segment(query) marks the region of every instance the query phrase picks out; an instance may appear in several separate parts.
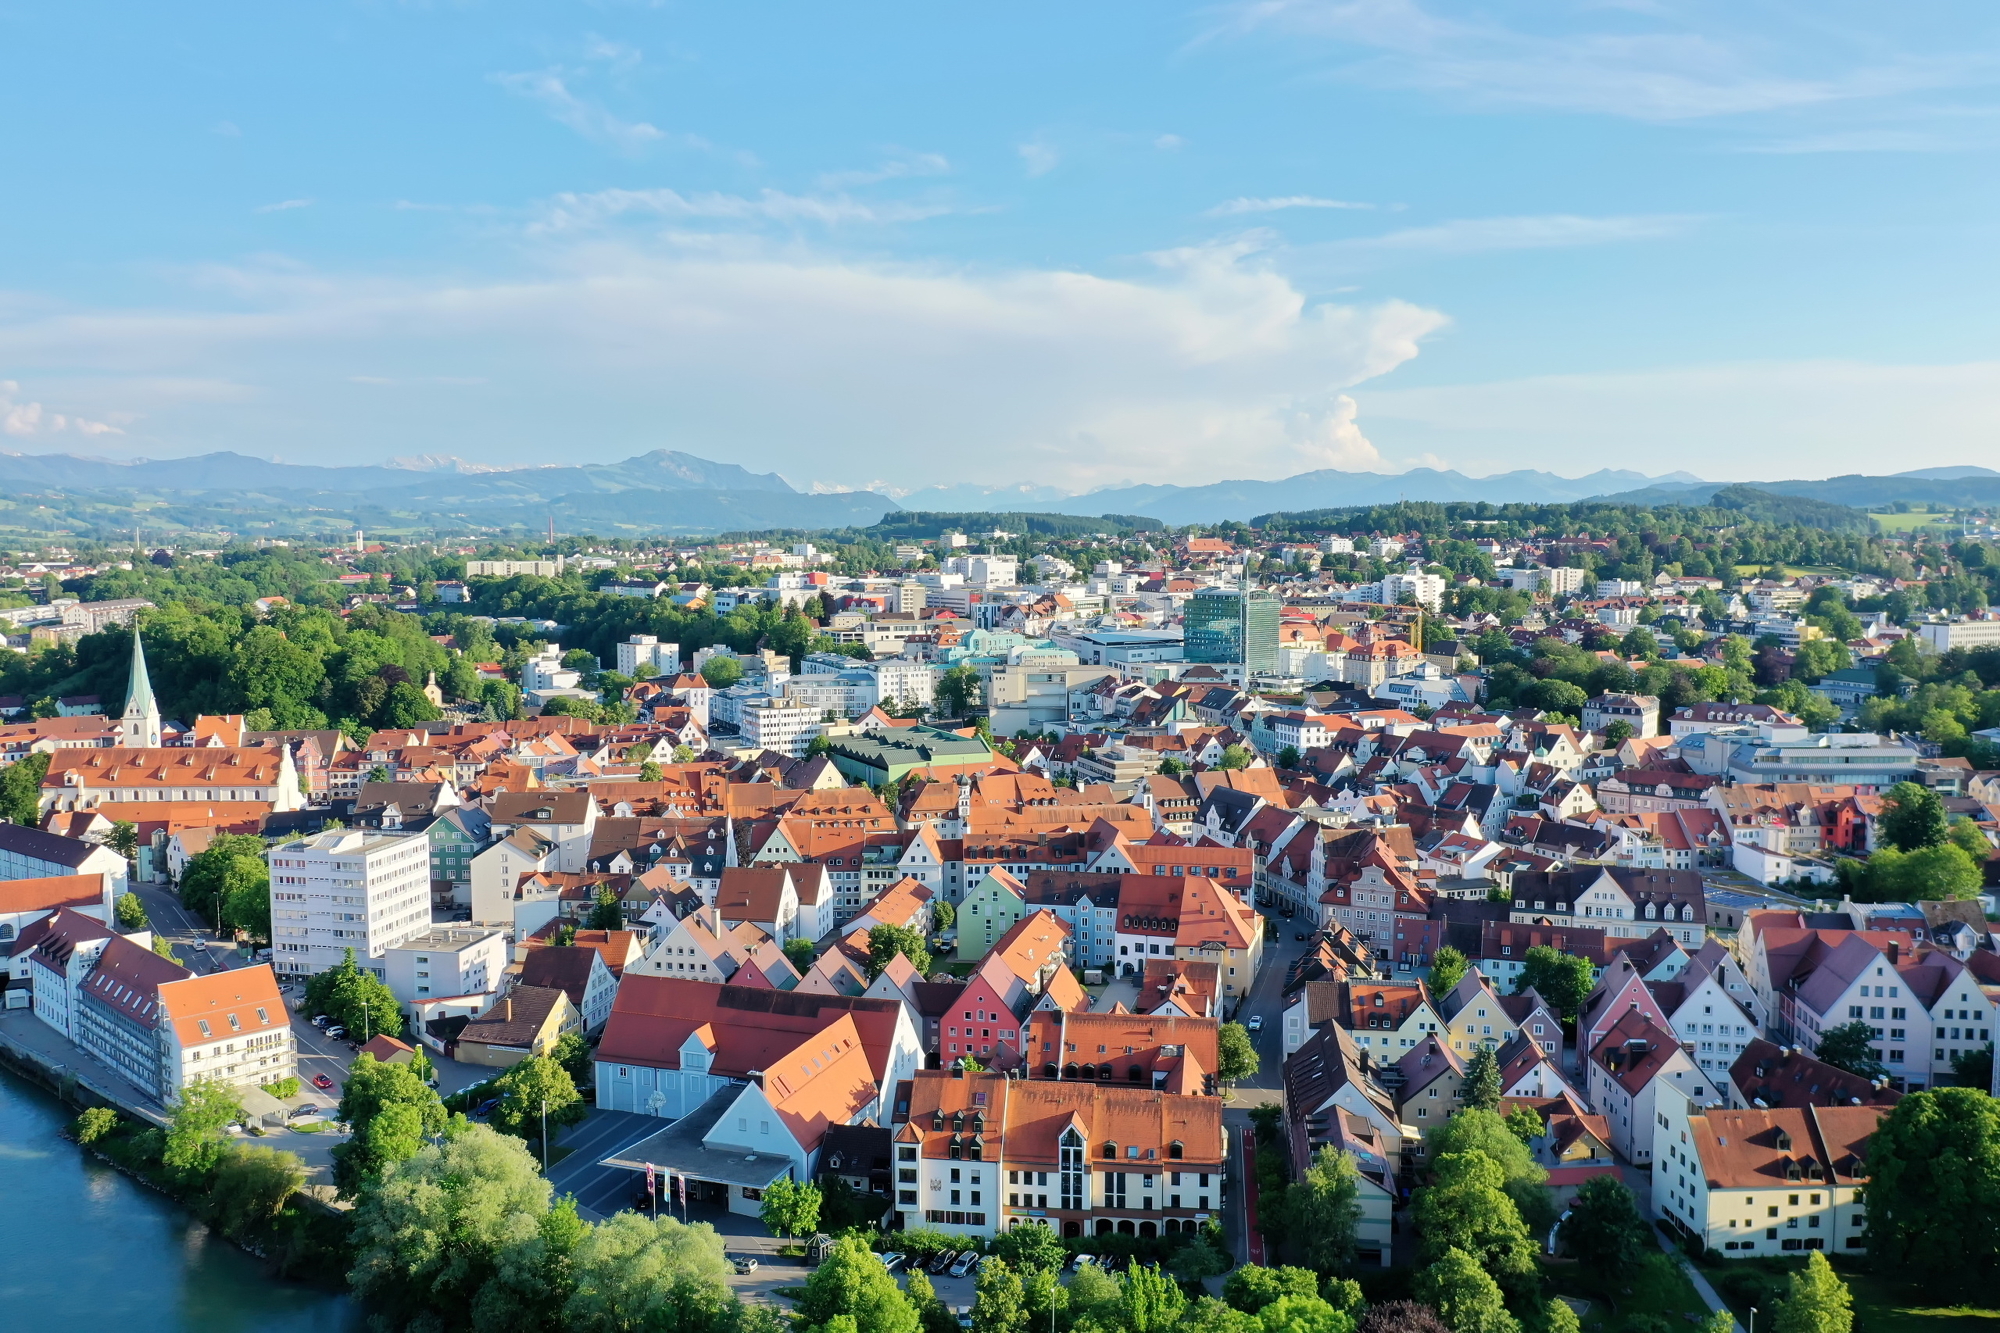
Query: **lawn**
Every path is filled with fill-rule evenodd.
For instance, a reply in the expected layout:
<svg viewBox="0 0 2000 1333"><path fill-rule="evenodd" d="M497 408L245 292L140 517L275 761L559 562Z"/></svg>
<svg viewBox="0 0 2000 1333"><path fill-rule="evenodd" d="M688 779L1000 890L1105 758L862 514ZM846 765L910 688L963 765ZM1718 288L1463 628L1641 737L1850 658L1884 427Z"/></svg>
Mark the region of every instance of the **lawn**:
<svg viewBox="0 0 2000 1333"><path fill-rule="evenodd" d="M2000 1333L2000 1308L1938 1305L1934 1294L1914 1283L1906 1283L1835 1260L1835 1267L1851 1291L1855 1316L1854 1333ZM1766 1322L1790 1271L1803 1265L1803 1260L1768 1259L1704 1262L1703 1271L1742 1321L1751 1305L1759 1306L1759 1319Z"/></svg>
<svg viewBox="0 0 2000 1333"><path fill-rule="evenodd" d="M1948 513L1917 511L1905 513L1871 513L1870 517L1885 531L1895 532L1912 530L1928 526L1948 523L1952 517Z"/></svg>
<svg viewBox="0 0 2000 1333"><path fill-rule="evenodd" d="M1581 1320L1585 1333L1656 1333L1661 1319L1674 1326L1686 1323L1691 1327L1708 1316L1708 1308L1678 1263L1664 1253L1653 1253L1633 1269L1611 1280L1603 1280L1571 1263L1548 1264L1544 1269L1550 1294L1588 1299L1592 1304Z"/></svg>

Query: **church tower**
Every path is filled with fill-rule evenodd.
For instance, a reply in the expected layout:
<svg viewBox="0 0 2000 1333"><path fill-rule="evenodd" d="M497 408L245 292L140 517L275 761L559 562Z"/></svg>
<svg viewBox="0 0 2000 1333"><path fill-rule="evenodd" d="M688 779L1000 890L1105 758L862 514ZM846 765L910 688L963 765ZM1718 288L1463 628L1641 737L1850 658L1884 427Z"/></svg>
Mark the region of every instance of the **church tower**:
<svg viewBox="0 0 2000 1333"><path fill-rule="evenodd" d="M161 717L150 683L141 637L135 627L128 696L121 723L119 745L129 748L158 748L161 744Z"/></svg>

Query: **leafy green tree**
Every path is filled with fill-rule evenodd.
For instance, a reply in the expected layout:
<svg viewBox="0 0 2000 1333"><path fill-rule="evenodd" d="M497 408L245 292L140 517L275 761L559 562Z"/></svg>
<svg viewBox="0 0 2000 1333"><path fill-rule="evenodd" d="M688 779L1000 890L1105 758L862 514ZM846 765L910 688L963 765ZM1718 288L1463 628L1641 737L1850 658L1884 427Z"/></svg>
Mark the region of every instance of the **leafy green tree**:
<svg viewBox="0 0 2000 1333"><path fill-rule="evenodd" d="M179 891L182 904L220 929L231 924L230 910L250 907L249 897L261 883L264 893L264 923L268 931L268 871L263 840L252 835L220 834L213 839L208 847L189 859L180 876Z"/></svg>
<svg viewBox="0 0 2000 1333"><path fill-rule="evenodd" d="M979 673L974 667L961 663L941 673L936 683L934 696L937 709L941 714L953 718L962 718L978 695L980 687Z"/></svg>
<svg viewBox="0 0 2000 1333"><path fill-rule="evenodd" d="M87 1146L118 1130L120 1122L117 1112L109 1107L92 1107L80 1113L73 1127L73 1135L78 1143Z"/></svg>
<svg viewBox="0 0 2000 1333"><path fill-rule="evenodd" d="M771 1230L784 1237L807 1236L818 1228L822 1202L821 1190L814 1184L785 1178L776 1181L764 1189L760 1209L760 1218Z"/></svg>
<svg viewBox="0 0 2000 1333"><path fill-rule="evenodd" d="M1635 733L1631 723L1619 719L1608 725L1603 734L1603 740L1606 748L1615 750Z"/></svg>
<svg viewBox="0 0 2000 1333"><path fill-rule="evenodd" d="M1450 993L1464 977L1470 962L1462 952L1450 946L1443 946L1432 955L1427 985L1431 994L1440 997Z"/></svg>
<svg viewBox="0 0 2000 1333"><path fill-rule="evenodd" d="M580 1088L593 1081L592 1057L595 1049L591 1041L580 1032L572 1031L560 1037L550 1053L550 1058L570 1074L573 1084Z"/></svg>
<svg viewBox="0 0 2000 1333"><path fill-rule="evenodd" d="M517 1218L511 1238L493 1255L493 1271L480 1287L471 1311L473 1333L535 1333L564 1326L563 1309L575 1289L575 1253L595 1229L581 1219L573 1196L560 1196L538 1219Z"/></svg>
<svg viewBox="0 0 2000 1333"><path fill-rule="evenodd" d="M1885 796L1883 812L1877 819L1878 832L1884 844L1903 853L1943 844L1948 838L1948 822L1941 798L1928 788L1913 782L1906 781L1895 784Z"/></svg>
<svg viewBox="0 0 2000 1333"><path fill-rule="evenodd" d="M858 1333L918 1333L918 1311L861 1236L840 1236L819 1266L809 1273L797 1302L797 1318L802 1327L822 1326L838 1315L853 1319Z"/></svg>
<svg viewBox="0 0 2000 1333"><path fill-rule="evenodd" d="M1122 1282L1121 1314L1124 1325L1131 1333L1162 1333L1176 1324L1187 1303L1181 1288L1156 1265L1142 1265L1135 1260L1129 1264Z"/></svg>
<svg viewBox="0 0 2000 1333"><path fill-rule="evenodd" d="M51 756L46 752L35 752L0 770L0 816L15 824L30 827L38 826L40 818L40 785L47 772Z"/></svg>
<svg viewBox="0 0 2000 1333"><path fill-rule="evenodd" d="M1851 1333L1853 1322L1850 1291L1833 1270L1823 1252L1815 1250L1808 1253L1806 1268L1790 1274L1786 1296L1779 1304L1774 1320L1774 1333Z"/></svg>
<svg viewBox="0 0 2000 1333"><path fill-rule="evenodd" d="M1286 1295L1264 1307L1258 1318L1262 1333L1353 1333L1354 1321L1350 1315L1316 1296Z"/></svg>
<svg viewBox="0 0 2000 1333"><path fill-rule="evenodd" d="M948 931L954 926L956 918L955 907L951 903L939 900L933 903L932 909L933 927L939 931Z"/></svg>
<svg viewBox="0 0 2000 1333"><path fill-rule="evenodd" d="M1512 1287L1523 1286L1534 1277L1536 1249L1511 1198L1503 1190L1505 1178L1500 1166L1481 1152L1449 1153L1433 1162L1433 1184L1418 1192L1412 1206L1412 1220L1419 1233L1421 1254L1432 1262L1453 1251L1472 1255L1492 1276Z"/></svg>
<svg viewBox="0 0 2000 1333"><path fill-rule="evenodd" d="M1220 1024L1217 1035L1218 1076L1226 1082L1233 1083L1256 1075L1260 1064L1260 1057L1246 1029L1240 1023L1229 1022Z"/></svg>
<svg viewBox="0 0 2000 1333"><path fill-rule="evenodd" d="M1865 1078L1874 1079L1882 1076L1887 1070L1877 1057L1872 1046L1875 1040L1873 1029L1864 1021L1854 1021L1823 1030L1814 1054L1819 1060Z"/></svg>
<svg viewBox="0 0 2000 1333"><path fill-rule="evenodd" d="M1866 884L1880 900L1904 901L1944 901L1975 897L1983 882L1982 864L1955 842L1948 842L1904 853L1889 847L1875 853L1866 864Z"/></svg>
<svg viewBox="0 0 2000 1333"><path fill-rule="evenodd" d="M181 959L174 953L170 942L163 933L154 932L152 943L152 952L161 957L180 966L185 966Z"/></svg>
<svg viewBox="0 0 2000 1333"><path fill-rule="evenodd" d="M409 1065L380 1062L365 1052L357 1057L348 1073L336 1117L351 1128L349 1139L332 1148L334 1182L341 1197L353 1200L385 1171L414 1156L431 1137L445 1132L448 1116L435 1091Z"/></svg>
<svg viewBox="0 0 2000 1333"><path fill-rule="evenodd" d="M1581 1322L1574 1309L1566 1302L1559 1299L1550 1299L1543 1304L1540 1333L1581 1333ZM1734 1322L1733 1317L1725 1314L1732 1326Z"/></svg>
<svg viewBox="0 0 2000 1333"><path fill-rule="evenodd" d="M1491 1049L1482 1047L1474 1053L1466 1065L1462 1086L1466 1107L1488 1111L1497 1111L1502 1093L1502 1083L1496 1055Z"/></svg>
<svg viewBox="0 0 2000 1333"><path fill-rule="evenodd" d="M539 1146L542 1127L546 1122L549 1143L553 1145L561 1130L584 1120L588 1110L567 1070L550 1057L531 1057L510 1068L489 1086L499 1099L489 1118L492 1126L501 1132L532 1140Z"/></svg>
<svg viewBox="0 0 2000 1333"><path fill-rule="evenodd" d="M225 1084L204 1080L185 1085L170 1108L170 1122L165 1134L163 1164L185 1178L196 1178L212 1170L223 1150L225 1127L241 1118L242 1108L235 1089Z"/></svg>
<svg viewBox="0 0 2000 1333"><path fill-rule="evenodd" d="M1420 1301L1434 1309L1453 1333L1520 1333L1520 1324L1507 1310L1500 1287L1471 1254L1459 1249L1448 1249L1415 1276L1414 1291Z"/></svg>
<svg viewBox="0 0 2000 1333"><path fill-rule="evenodd" d="M1504 1116L1506 1128L1525 1144L1542 1135L1546 1128L1541 1118L1535 1111L1524 1105L1517 1105Z"/></svg>
<svg viewBox="0 0 2000 1333"><path fill-rule="evenodd" d="M1593 967L1587 959L1564 953L1549 946L1537 945L1527 951L1514 993L1519 995L1532 988L1556 1010L1559 1018L1570 1019L1576 1016L1594 984Z"/></svg>
<svg viewBox="0 0 2000 1333"><path fill-rule="evenodd" d="M937 1297L934 1286L927 1274L912 1263L904 1296L916 1313L922 1333L960 1333L960 1328L952 1311Z"/></svg>
<svg viewBox="0 0 2000 1333"><path fill-rule="evenodd" d="M571 1333L624 1333L628 1330L704 1330L721 1328L734 1301L726 1282L730 1270L721 1237L706 1223L685 1225L669 1217L651 1218L626 1210L587 1230L571 1255L573 1291L563 1307L561 1325Z"/></svg>
<svg viewBox="0 0 2000 1333"><path fill-rule="evenodd" d="M997 1257L983 1262L975 1280L975 1297L971 1312L973 1333L1024 1333L1025 1323L1024 1297L1019 1275L1005 1260Z"/></svg>
<svg viewBox="0 0 2000 1333"><path fill-rule="evenodd" d="M136 864L138 849L138 834L136 824L130 821L115 821L109 834L106 838L106 845L123 857L130 863Z"/></svg>
<svg viewBox="0 0 2000 1333"><path fill-rule="evenodd" d="M1246 747L1239 744L1233 744L1225 747L1217 759L1215 767L1221 770L1239 770L1249 768L1255 759L1254 753Z"/></svg>
<svg viewBox="0 0 2000 1333"><path fill-rule="evenodd" d="M1560 1233L1561 1242L1584 1267L1605 1276L1618 1274L1635 1264L1651 1250L1649 1227L1639 1213L1632 1190L1614 1176L1597 1176L1585 1182L1576 1195Z"/></svg>
<svg viewBox="0 0 2000 1333"><path fill-rule="evenodd" d="M205 1211L230 1237L244 1241L263 1234L278 1218L288 1201L303 1187L306 1179L305 1162L293 1152L235 1144L222 1153L211 1177Z"/></svg>
<svg viewBox="0 0 2000 1333"><path fill-rule="evenodd" d="M648 759L641 763L638 778L640 782L655 783L662 781L664 777L664 770L660 764L655 761Z"/></svg>
<svg viewBox="0 0 2000 1333"><path fill-rule="evenodd" d="M1276 757L1278 767L1290 770L1298 767L1302 759L1300 752L1295 746L1288 745L1281 748Z"/></svg>
<svg viewBox="0 0 2000 1333"><path fill-rule="evenodd" d="M326 1014L332 1020L330 1024L344 1027L350 1040L364 1043L375 1035L400 1033L403 1026L399 1003L386 985L370 971L357 967L352 949L347 949L341 964L308 979L305 996L307 1013L312 1016Z"/></svg>
<svg viewBox="0 0 2000 1333"><path fill-rule="evenodd" d="M1427 1157L1434 1162L1451 1153L1479 1152L1500 1167L1504 1178L1503 1187L1532 1235L1544 1235L1557 1218L1547 1187L1547 1171L1535 1161L1527 1145L1510 1130L1505 1120L1495 1112L1466 1108L1426 1132Z"/></svg>
<svg viewBox="0 0 2000 1333"><path fill-rule="evenodd" d="M1037 1269L1060 1272L1068 1260L1067 1250L1053 1229L1045 1223L1029 1222L1002 1231L990 1244L990 1251L1004 1259L1018 1272L1025 1274Z"/></svg>
<svg viewBox="0 0 2000 1333"><path fill-rule="evenodd" d="M460 1327L487 1283L499 1274L505 1251L535 1242L550 1211L551 1187L520 1140L471 1123L441 1146L426 1146L414 1157L393 1167L375 1187L365 1192L351 1215L349 1234L353 1258L350 1283L389 1327Z"/></svg>
<svg viewBox="0 0 2000 1333"><path fill-rule="evenodd" d="M625 925L622 907L617 891L607 885L600 885L596 892L592 909L586 922L586 928L594 930L623 930Z"/></svg>
<svg viewBox="0 0 2000 1333"><path fill-rule="evenodd" d="M137 894L128 890L118 896L114 904L114 911L118 927L123 931L136 931L146 929L149 925L149 918L143 903Z"/></svg>
<svg viewBox="0 0 2000 1333"><path fill-rule="evenodd" d="M1285 1190L1283 1208L1290 1236L1287 1245L1302 1257L1307 1267L1322 1273L1337 1271L1351 1261L1361 1216L1359 1175L1352 1156L1325 1145L1313 1156L1302 1176Z"/></svg>
<svg viewBox="0 0 2000 1333"><path fill-rule="evenodd" d="M1990 1090L1993 1080L1995 1049L1994 1043L1989 1042L1980 1048L1967 1048L1951 1059L1954 1078L1960 1086Z"/></svg>
<svg viewBox="0 0 2000 1333"><path fill-rule="evenodd" d="M1963 1292L1977 1283L1973 1275L2000 1271L2000 1156L2000 1103L1978 1088L1947 1088L1909 1093L1884 1118L1870 1142L1868 1152L1869 1177L1863 1189L1870 1256L1890 1271L1907 1272L1913 1279Z"/></svg>
<svg viewBox="0 0 2000 1333"><path fill-rule="evenodd" d="M786 957L802 975L813 966L816 955L816 948L813 941L800 938L786 941L783 947L783 951Z"/></svg>
<svg viewBox="0 0 2000 1333"><path fill-rule="evenodd" d="M1267 1267L1248 1263L1232 1272L1224 1285L1223 1296L1230 1305L1247 1314L1257 1314L1266 1306L1286 1295L1319 1296L1319 1276L1310 1269L1295 1266Z"/></svg>
<svg viewBox="0 0 2000 1333"><path fill-rule="evenodd" d="M912 928L890 925L871 926L868 931L869 961L868 973L871 980L880 974L898 954L905 955L919 973L928 974L932 960L922 933Z"/></svg>

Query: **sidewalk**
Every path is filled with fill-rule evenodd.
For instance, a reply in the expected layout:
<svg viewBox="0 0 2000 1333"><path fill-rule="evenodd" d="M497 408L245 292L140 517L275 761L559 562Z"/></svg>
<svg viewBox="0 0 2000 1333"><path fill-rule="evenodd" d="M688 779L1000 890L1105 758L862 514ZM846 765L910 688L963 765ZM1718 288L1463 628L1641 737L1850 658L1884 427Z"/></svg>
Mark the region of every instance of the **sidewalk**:
<svg viewBox="0 0 2000 1333"><path fill-rule="evenodd" d="M1648 1227L1659 1245L1682 1270L1711 1312L1728 1312L1728 1307L1705 1276L1669 1239L1658 1225L1654 1224ZM1651 1171L1628 1165L1621 1170L1625 1181L1633 1190L1641 1216L1652 1219L1655 1215L1652 1205ZM1734 1325L1735 1333L1746 1333L1739 1319Z"/></svg>

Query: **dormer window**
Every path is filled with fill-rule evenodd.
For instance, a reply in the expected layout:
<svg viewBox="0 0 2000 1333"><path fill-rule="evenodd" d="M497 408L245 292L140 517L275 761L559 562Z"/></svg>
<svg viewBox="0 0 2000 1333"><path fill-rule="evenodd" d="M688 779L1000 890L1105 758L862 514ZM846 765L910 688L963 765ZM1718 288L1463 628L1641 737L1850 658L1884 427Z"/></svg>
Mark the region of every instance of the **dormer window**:
<svg viewBox="0 0 2000 1333"><path fill-rule="evenodd" d="M1102 1147L1101 1156L1106 1159L1116 1159L1118 1156L1118 1146L1112 1142L1106 1142Z"/></svg>

